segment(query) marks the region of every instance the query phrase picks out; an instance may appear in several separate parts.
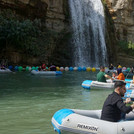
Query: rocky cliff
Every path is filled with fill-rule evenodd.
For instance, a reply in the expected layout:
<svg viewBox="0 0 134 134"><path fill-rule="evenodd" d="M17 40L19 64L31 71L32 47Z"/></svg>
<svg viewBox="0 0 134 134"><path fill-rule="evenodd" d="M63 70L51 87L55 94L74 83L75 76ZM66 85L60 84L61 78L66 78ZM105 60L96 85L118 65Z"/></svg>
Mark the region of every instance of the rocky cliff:
<svg viewBox="0 0 134 134"><path fill-rule="evenodd" d="M0 0L0 6L6 8L10 8L15 10L19 13L32 18L40 18L44 19L48 28L53 29L57 31L59 31L63 30L66 26L66 14L68 14L68 0ZM134 42L134 37L133 39L134 31L134 1L132 0L105 0L108 6L110 12L114 21L117 35L119 40L126 40Z"/></svg>
<svg viewBox="0 0 134 134"><path fill-rule="evenodd" d="M69 19L68 0L0 0L0 9L10 9L17 14L25 18L30 18L31 20L36 18L40 18L44 23L47 28L55 31L59 33L64 30L66 31L68 29L69 23ZM107 19L107 23L109 25L114 25L114 29L113 27L107 27L107 40L107 44L109 56L109 60L110 62L114 61L118 62L123 61L121 54L117 55L116 55L115 51L116 41L115 39L119 40L132 41L134 44L134 37L133 39L134 33L134 1L132 0L102 0L106 2L106 6L108 7L108 10L104 10L106 11L106 19L109 15L111 19L112 17L112 21ZM15 53L16 54L12 54L12 61L15 61L15 59L18 59L15 63L21 62L21 59L28 59L27 60L27 62L35 63L35 65L38 61L38 58L29 58L31 59L24 58L20 58L23 56L22 55L18 55ZM64 62L66 62L66 61L63 56L65 55L63 54L62 56L58 56L63 58ZM129 57L126 63L124 60L124 65L129 63L128 62ZM59 45L57 49L61 47ZM133 60L132 56L130 60ZM56 50L54 55L56 55ZM63 49L64 45L62 45Z"/></svg>
<svg viewBox="0 0 134 134"><path fill-rule="evenodd" d="M19 16L23 19L28 19L32 20L37 19L41 19L41 21L45 27L49 30L54 31L56 34L59 33L59 35L56 41L56 42L60 42L62 46L59 48L63 50L66 49L66 41L63 45L62 41L58 41L61 35L63 39L65 34L63 31L68 31L64 29L68 29L68 13L69 15L68 8L68 1L66 0L0 0L0 13L4 11L2 10L9 9L18 17ZM0 59L3 58L7 58L11 63L18 64L31 64L36 65L40 64L39 60L44 60L45 63L49 62L46 60L51 59L53 59L50 57L55 57L52 55L53 51L55 51L54 56L56 52L58 51L53 49L60 47L55 46L58 44L53 44L55 43L51 44L49 45L51 46L53 45L54 47L44 55L44 59L39 59L39 57L31 56L26 57L25 54L25 52L17 52L17 50L7 50L7 55L1 53L0 55ZM64 59L65 62L64 55L65 54L58 55ZM65 43L65 47L64 45Z"/></svg>
<svg viewBox="0 0 134 134"><path fill-rule="evenodd" d="M125 41L129 42L130 41L134 43L134 37L133 39L134 35L134 0L106 0L107 6L112 17L113 23L114 21L115 31L115 35L117 40L120 41ZM130 63L134 62L134 58L132 56L128 56L123 54L123 57L121 53L120 54L120 49L118 49L117 60L117 62L122 62L123 66L124 65L130 66ZM125 59L123 58L126 57ZM128 60L125 60L126 59Z"/></svg>
<svg viewBox="0 0 134 134"><path fill-rule="evenodd" d="M59 31L59 32L65 28L66 24L66 18L65 16L67 12L67 0L0 0L0 7L3 8L9 8L17 12L17 13L23 15L21 16L30 17L32 19L36 18L40 18L45 21L47 27L54 30Z"/></svg>
<svg viewBox="0 0 134 134"><path fill-rule="evenodd" d="M133 39L134 33L134 1L132 0L106 0L110 12L114 21L116 30L117 36L119 40L125 40L134 42L134 37Z"/></svg>

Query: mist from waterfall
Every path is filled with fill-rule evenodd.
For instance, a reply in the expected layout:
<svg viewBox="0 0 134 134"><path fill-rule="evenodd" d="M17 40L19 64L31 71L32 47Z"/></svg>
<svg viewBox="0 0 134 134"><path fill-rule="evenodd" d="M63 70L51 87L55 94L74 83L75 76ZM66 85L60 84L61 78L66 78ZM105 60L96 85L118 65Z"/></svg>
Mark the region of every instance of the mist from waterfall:
<svg viewBox="0 0 134 134"><path fill-rule="evenodd" d="M89 67L87 66L94 67L98 67L101 65L107 66L107 51L105 41L105 22L104 11L103 6L101 0L69 0L69 4L71 16L71 24L73 32L72 43L74 47L74 56L73 60L74 62L74 66L81 66Z"/></svg>

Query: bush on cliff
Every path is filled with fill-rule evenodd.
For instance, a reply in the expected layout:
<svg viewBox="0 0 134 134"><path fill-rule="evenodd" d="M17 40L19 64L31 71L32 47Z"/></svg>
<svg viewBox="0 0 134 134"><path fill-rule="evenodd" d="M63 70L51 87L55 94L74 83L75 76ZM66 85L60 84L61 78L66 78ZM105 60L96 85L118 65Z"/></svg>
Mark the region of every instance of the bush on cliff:
<svg viewBox="0 0 134 134"><path fill-rule="evenodd" d="M118 44L121 50L125 53L131 56L134 56L134 43L133 43L130 41L119 41Z"/></svg>
<svg viewBox="0 0 134 134"><path fill-rule="evenodd" d="M52 63L59 63L59 59L62 65L64 63L68 65L71 62L68 60L70 56L70 47L68 47L68 42L71 36L69 30L64 30L60 32L53 31L49 29L46 28L44 20L39 19L31 20L28 18L23 17L8 9L3 9L5 10L0 11L0 53L3 54L4 52L4 56L10 52L16 52L20 54L24 54L27 57L31 56L31 57L35 56L36 57L42 61L46 61Z"/></svg>
<svg viewBox="0 0 134 134"><path fill-rule="evenodd" d="M40 19L31 20L29 19L24 19L17 17L14 16L16 15L13 15L12 11L8 10L6 13L6 14L2 12L1 14L0 12L0 47L2 52L2 50L6 50L9 48L13 48L18 51L23 52L24 52L27 54L35 56L41 56L42 54L44 55L48 50L48 46L54 42L55 38L57 38L57 33L49 30L44 26ZM52 45L51 47L53 47ZM49 49L51 49L50 47Z"/></svg>

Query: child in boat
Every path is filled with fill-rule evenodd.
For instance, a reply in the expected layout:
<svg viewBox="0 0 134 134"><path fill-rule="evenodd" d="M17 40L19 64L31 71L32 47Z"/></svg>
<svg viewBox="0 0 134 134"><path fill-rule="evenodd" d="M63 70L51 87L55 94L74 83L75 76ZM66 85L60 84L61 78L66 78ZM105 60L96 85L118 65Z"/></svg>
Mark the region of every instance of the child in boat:
<svg viewBox="0 0 134 134"><path fill-rule="evenodd" d="M117 75L115 72L112 72L112 78L116 79L114 78L118 76Z"/></svg>
<svg viewBox="0 0 134 134"><path fill-rule="evenodd" d="M122 68L118 68L117 71L118 76L115 77L116 79L121 80L125 80L125 77L123 73L122 72Z"/></svg>
<svg viewBox="0 0 134 134"><path fill-rule="evenodd" d="M51 71L56 71L56 66L52 64L51 63L50 70Z"/></svg>
<svg viewBox="0 0 134 134"><path fill-rule="evenodd" d="M42 66L41 66L43 71L45 71L46 67L46 64L42 64Z"/></svg>

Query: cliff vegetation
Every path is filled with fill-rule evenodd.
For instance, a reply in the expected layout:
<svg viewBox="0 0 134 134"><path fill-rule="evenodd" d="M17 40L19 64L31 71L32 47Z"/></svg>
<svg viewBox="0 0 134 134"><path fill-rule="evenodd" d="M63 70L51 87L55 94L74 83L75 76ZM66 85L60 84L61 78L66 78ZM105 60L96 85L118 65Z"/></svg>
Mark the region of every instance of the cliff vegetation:
<svg viewBox="0 0 134 134"><path fill-rule="evenodd" d="M58 65L69 64L69 60L68 62L70 56L68 52L70 51L68 47L67 46L68 41L71 35L69 31L63 29L62 31L58 32L54 31L56 30L51 30L46 27L44 22L40 19L28 19L16 14L12 10L8 9L5 9L0 11L0 49L1 53L0 55L2 59L9 59L12 65L13 64L17 64L37 64L35 65L41 64L44 62L48 64L53 63ZM35 59L36 60L31 60L31 59ZM19 57L21 58L16 58Z"/></svg>

